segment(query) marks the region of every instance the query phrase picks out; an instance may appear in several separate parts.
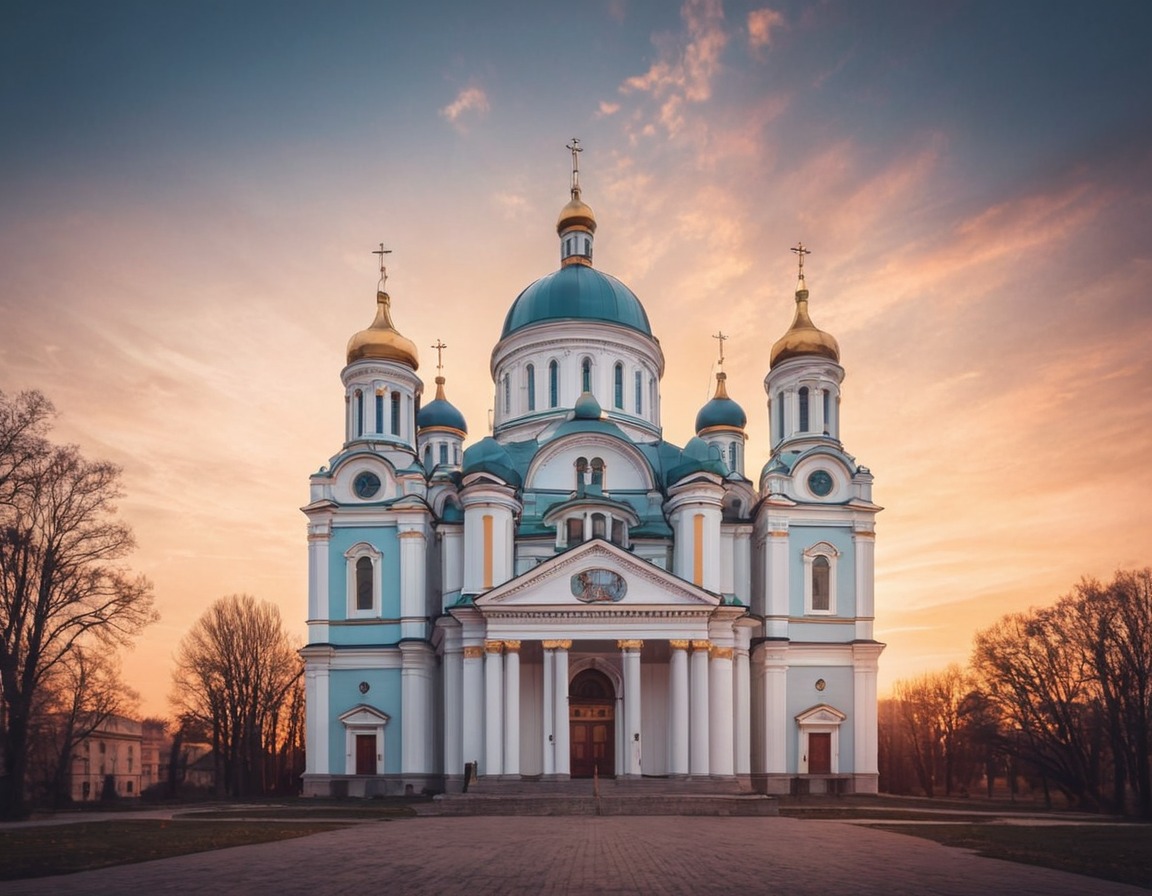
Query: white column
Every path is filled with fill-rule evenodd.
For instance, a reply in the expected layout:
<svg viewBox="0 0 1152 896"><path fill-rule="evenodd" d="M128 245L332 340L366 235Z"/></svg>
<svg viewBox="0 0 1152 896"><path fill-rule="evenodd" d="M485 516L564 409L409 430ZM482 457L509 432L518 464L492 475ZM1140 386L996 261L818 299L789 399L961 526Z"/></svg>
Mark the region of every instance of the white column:
<svg viewBox="0 0 1152 896"><path fill-rule="evenodd" d="M503 661L502 656L503 642L496 640L485 641L485 763L482 769L484 775L497 776L503 773Z"/></svg>
<svg viewBox="0 0 1152 896"><path fill-rule="evenodd" d="M733 715L733 648L729 646L712 646L710 653L709 686L709 735L710 769L712 775L729 776L734 775Z"/></svg>
<svg viewBox="0 0 1152 896"><path fill-rule="evenodd" d="M670 709L669 713L670 749L669 774L675 776L687 776L689 769L689 696L688 655L689 640L671 640L669 643L671 651L670 666Z"/></svg>
<svg viewBox="0 0 1152 896"><path fill-rule="evenodd" d="M764 771L768 774L784 774L788 773L787 760L787 739L793 726L787 716L787 672L786 645L765 644L761 647L763 668L763 705L760 722L764 731Z"/></svg>
<svg viewBox="0 0 1152 896"><path fill-rule="evenodd" d="M326 665L319 668L307 668L305 674L306 699L305 703L306 715L306 774L328 774L332 772L329 766L329 741L328 734L329 712L329 670Z"/></svg>
<svg viewBox="0 0 1152 896"><path fill-rule="evenodd" d="M520 668L519 659L520 641L504 641L505 655L504 680L505 687L504 708L504 775L520 776Z"/></svg>
<svg viewBox="0 0 1152 896"><path fill-rule="evenodd" d="M694 776L702 776L710 774L709 743L708 725L709 721L708 651L711 643L707 640L693 640L690 664L690 773Z"/></svg>
<svg viewBox="0 0 1152 896"><path fill-rule="evenodd" d="M425 774L431 772L432 746L432 695L428 648L425 644L417 642L405 642L400 645L402 659L401 682L402 732L401 755L401 772L407 774Z"/></svg>
<svg viewBox="0 0 1152 896"><path fill-rule="evenodd" d="M878 644L864 644L853 646L854 684L853 719L855 784L857 792L876 792L878 779L877 680L878 658L883 646Z"/></svg>
<svg viewBox="0 0 1152 896"><path fill-rule="evenodd" d="M736 775L748 775L751 770L751 729L750 664L748 647L749 641L749 629L740 626L737 630L737 646L735 650L734 665L733 719L734 725L734 771Z"/></svg>
<svg viewBox="0 0 1152 896"><path fill-rule="evenodd" d="M451 776L463 775L462 709L463 697L463 650L460 640L460 632L449 629L446 633L443 657L443 675L444 703L443 738L444 772Z"/></svg>
<svg viewBox="0 0 1152 896"><path fill-rule="evenodd" d="M624 684L624 707L625 761L623 767L625 775L641 775L641 744L639 737L641 730L641 650L644 642L640 640L619 640L616 645L623 653L622 660Z"/></svg>
<svg viewBox="0 0 1152 896"><path fill-rule="evenodd" d="M401 638L426 638L426 563L425 552L426 544L423 532L415 528L404 528L402 523L402 530L399 534L401 559L400 578L401 620Z"/></svg>
<svg viewBox="0 0 1152 896"><path fill-rule="evenodd" d="M482 767L485 760L484 751L484 689L483 646L479 644L465 646L463 652L463 705L462 709L464 762L476 762Z"/></svg>
<svg viewBox="0 0 1152 896"><path fill-rule="evenodd" d="M857 640L873 640L874 604L874 566L875 536L873 531L853 531L853 538L855 561L855 603L854 614L857 618L855 636Z"/></svg>
<svg viewBox="0 0 1152 896"><path fill-rule="evenodd" d="M570 776L570 739L568 693L569 684L568 679L569 661L568 652L572 643L569 639L551 642L555 646L554 665L554 725L555 747L555 774L563 776Z"/></svg>
<svg viewBox="0 0 1152 896"><path fill-rule="evenodd" d="M543 774L552 776L555 772L555 738L554 729L555 725L554 702L554 648L546 646L555 642L542 642L544 646L543 653L543 674L542 689L543 705L542 709L543 731Z"/></svg>

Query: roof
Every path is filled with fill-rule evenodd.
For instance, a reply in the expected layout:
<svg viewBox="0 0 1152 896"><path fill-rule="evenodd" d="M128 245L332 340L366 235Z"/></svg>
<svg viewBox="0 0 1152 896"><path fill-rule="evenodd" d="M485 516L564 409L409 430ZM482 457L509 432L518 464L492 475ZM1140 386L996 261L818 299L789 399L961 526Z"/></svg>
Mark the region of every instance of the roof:
<svg viewBox="0 0 1152 896"><path fill-rule="evenodd" d="M521 329L547 322L561 320L588 320L614 324L638 331L650 337L652 333L646 312L636 295L620 281L587 265L568 265L530 284L515 300L506 317L501 335L502 339Z"/></svg>

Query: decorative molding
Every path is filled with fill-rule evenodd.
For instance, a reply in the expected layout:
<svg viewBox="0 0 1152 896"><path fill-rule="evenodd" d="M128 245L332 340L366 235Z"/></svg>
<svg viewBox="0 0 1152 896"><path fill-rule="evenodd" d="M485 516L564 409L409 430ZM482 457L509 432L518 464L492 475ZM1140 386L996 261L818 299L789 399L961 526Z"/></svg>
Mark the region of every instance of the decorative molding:
<svg viewBox="0 0 1152 896"><path fill-rule="evenodd" d="M509 653L514 653L519 652L521 645L521 640L506 640L503 642L505 651Z"/></svg>
<svg viewBox="0 0 1152 896"><path fill-rule="evenodd" d="M503 650L504 642L500 640L486 640L484 644L484 649L486 653L500 655Z"/></svg>
<svg viewBox="0 0 1152 896"><path fill-rule="evenodd" d="M708 640L691 640L691 648L694 650L708 651L711 646L711 642Z"/></svg>
<svg viewBox="0 0 1152 896"><path fill-rule="evenodd" d="M572 645L572 640L544 640L542 643L543 648L547 650L554 650L558 649L565 650L569 650Z"/></svg>
<svg viewBox="0 0 1152 896"><path fill-rule="evenodd" d="M711 657L715 659L732 659L734 654L733 648L729 647L712 646L710 650Z"/></svg>
<svg viewBox="0 0 1152 896"><path fill-rule="evenodd" d="M674 639L667 642L672 650L688 650L691 641L684 639Z"/></svg>
<svg viewBox="0 0 1152 896"><path fill-rule="evenodd" d="M617 640L617 648L624 651L633 650L641 650L643 646L644 640L634 639Z"/></svg>
<svg viewBox="0 0 1152 896"><path fill-rule="evenodd" d="M465 659L478 659L483 657L484 653L483 647L477 646L465 646L463 649L463 655Z"/></svg>

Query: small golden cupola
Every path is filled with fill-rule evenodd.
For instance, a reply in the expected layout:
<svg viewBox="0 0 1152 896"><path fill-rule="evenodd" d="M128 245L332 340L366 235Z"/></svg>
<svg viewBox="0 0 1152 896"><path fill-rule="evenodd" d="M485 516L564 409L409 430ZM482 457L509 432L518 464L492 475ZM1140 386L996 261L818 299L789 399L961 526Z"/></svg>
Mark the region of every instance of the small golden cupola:
<svg viewBox="0 0 1152 896"><path fill-rule="evenodd" d="M376 315L369 327L354 334L349 340L347 350L347 363L351 364L364 359L399 362L414 370L418 369L418 356L415 344L396 330L390 315L390 297L384 288L386 281L386 271L382 258L391 250L385 250L382 243L380 249L374 251L381 256L381 275L378 287Z"/></svg>
<svg viewBox="0 0 1152 896"><path fill-rule="evenodd" d="M794 319L788 331L773 345L770 355L770 369L792 358L803 356L821 356L838 363L840 358L840 351L836 339L830 334L816 327L809 316L808 307L809 292L804 278L804 256L811 252L800 243L791 250L799 255L799 278L795 294L796 308Z"/></svg>
<svg viewBox="0 0 1152 896"><path fill-rule="evenodd" d="M561 255L562 265L580 264L590 266L592 262L592 252L596 221L594 213L590 206L582 201L579 181L578 154L583 151L577 138L573 138L567 147L572 153L572 170L571 199L561 210L557 223L557 232L561 240Z"/></svg>

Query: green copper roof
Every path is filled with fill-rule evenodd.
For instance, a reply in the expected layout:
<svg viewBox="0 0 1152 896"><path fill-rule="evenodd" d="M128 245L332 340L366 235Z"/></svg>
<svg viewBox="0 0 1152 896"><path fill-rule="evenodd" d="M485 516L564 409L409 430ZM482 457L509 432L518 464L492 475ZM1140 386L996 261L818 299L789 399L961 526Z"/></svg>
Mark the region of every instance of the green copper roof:
<svg viewBox="0 0 1152 896"><path fill-rule="evenodd" d="M422 407L417 415L417 427L422 430L427 428L436 427L451 428L467 433L467 425L461 412L447 400L437 398Z"/></svg>
<svg viewBox="0 0 1152 896"><path fill-rule="evenodd" d="M739 404L727 397L718 397L712 399L703 406L696 417L696 428L697 434L705 429L717 426L721 426L744 430L747 422L746 414Z"/></svg>
<svg viewBox="0 0 1152 896"><path fill-rule="evenodd" d="M648 336L652 335L646 312L635 294L620 281L587 265L571 264L538 280L526 288L514 302L505 319L501 339L517 331L541 323L560 320L590 320L614 324L636 330Z"/></svg>

